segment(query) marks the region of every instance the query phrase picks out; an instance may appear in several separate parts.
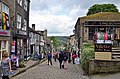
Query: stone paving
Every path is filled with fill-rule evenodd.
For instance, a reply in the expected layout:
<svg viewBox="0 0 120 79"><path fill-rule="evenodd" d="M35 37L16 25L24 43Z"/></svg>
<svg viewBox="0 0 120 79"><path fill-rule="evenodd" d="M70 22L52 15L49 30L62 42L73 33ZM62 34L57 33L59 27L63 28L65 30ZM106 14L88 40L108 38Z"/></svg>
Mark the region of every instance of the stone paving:
<svg viewBox="0 0 120 79"><path fill-rule="evenodd" d="M13 70L14 74L12 74L14 75L10 74L10 78L11 78L25 71L33 66L37 65L38 63L38 61L28 60L30 61L26 61L26 67L22 68L17 68L17 70ZM42 61L44 61L43 59Z"/></svg>
<svg viewBox="0 0 120 79"><path fill-rule="evenodd" d="M58 60L57 62L53 62L53 63L52 67L51 65L47 65L47 62L44 62L33 67L27 70L26 71L26 72L20 74L12 78L13 79L90 79L86 76L83 76L83 73L81 69L76 65L71 63L72 64L68 64L68 69L60 69L59 66Z"/></svg>
<svg viewBox="0 0 120 79"><path fill-rule="evenodd" d="M12 77L11 79L120 79L120 73L118 73L104 74L106 73L102 74L92 75L88 77L87 76L83 76L83 72L80 66L73 64L68 64L68 68L67 70L63 69L59 69L59 64L58 62L54 63L53 62L53 66L48 66L46 62L45 63L43 59L43 63L39 64L38 65L37 61L35 61L29 60L26 64L28 65L24 68L20 68L14 71L15 73L15 74L10 76ZM17 75L16 74L18 75L14 77L11 76ZM25 72L22 72L23 71ZM20 72L22 73L19 73Z"/></svg>
<svg viewBox="0 0 120 79"><path fill-rule="evenodd" d="M90 79L120 79L120 73L113 73L109 74L111 73L107 74L103 73L105 74L102 74L92 75L91 74Z"/></svg>

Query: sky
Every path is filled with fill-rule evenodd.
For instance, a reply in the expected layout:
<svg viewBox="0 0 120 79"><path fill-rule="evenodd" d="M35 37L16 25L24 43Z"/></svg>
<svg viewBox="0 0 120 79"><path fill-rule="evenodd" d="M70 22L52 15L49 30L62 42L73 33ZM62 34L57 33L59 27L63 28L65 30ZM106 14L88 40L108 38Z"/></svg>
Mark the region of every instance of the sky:
<svg viewBox="0 0 120 79"><path fill-rule="evenodd" d="M97 4L106 4L111 3L109 4L114 4L118 7L117 8L119 11L120 13L120 0L31 0L30 5L30 28L32 24L36 24L35 25L36 30L43 30L47 29L48 35L49 36L69 36L73 34L73 30L75 29L74 27L78 18L81 17L86 16L86 14L88 11L88 10L92 5Z"/></svg>

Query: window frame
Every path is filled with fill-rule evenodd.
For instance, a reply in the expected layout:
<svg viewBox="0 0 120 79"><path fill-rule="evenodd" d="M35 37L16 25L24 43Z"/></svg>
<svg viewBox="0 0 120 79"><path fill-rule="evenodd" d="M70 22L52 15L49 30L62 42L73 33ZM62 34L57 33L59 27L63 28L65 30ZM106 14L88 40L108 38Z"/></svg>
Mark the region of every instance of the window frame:
<svg viewBox="0 0 120 79"><path fill-rule="evenodd" d="M20 14L17 14L17 28L20 29L21 29L21 26L22 18Z"/></svg>
<svg viewBox="0 0 120 79"><path fill-rule="evenodd" d="M6 12L4 13L8 14L9 17L9 8L6 4L2 3L2 12Z"/></svg>
<svg viewBox="0 0 120 79"><path fill-rule="evenodd" d="M89 40L93 40L93 36L95 32L95 31L94 27L89 27L89 34L88 35L89 39L88 37Z"/></svg>
<svg viewBox="0 0 120 79"><path fill-rule="evenodd" d="M17 2L21 7L22 5L22 0L17 0Z"/></svg>
<svg viewBox="0 0 120 79"><path fill-rule="evenodd" d="M23 30L25 30L26 32L27 26L27 21L28 20L24 19L24 23L22 29Z"/></svg>
<svg viewBox="0 0 120 79"><path fill-rule="evenodd" d="M26 0L24 0L24 7L25 11L27 11L28 5L28 1Z"/></svg>

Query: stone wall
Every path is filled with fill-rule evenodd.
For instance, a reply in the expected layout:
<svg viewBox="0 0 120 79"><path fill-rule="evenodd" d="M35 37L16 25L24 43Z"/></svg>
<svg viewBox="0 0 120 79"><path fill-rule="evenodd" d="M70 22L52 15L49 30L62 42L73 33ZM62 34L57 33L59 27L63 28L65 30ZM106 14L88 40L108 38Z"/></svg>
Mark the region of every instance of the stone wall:
<svg viewBox="0 0 120 79"><path fill-rule="evenodd" d="M120 60L89 60L89 71L88 69L89 74L102 73L106 73L115 72L119 72L120 70Z"/></svg>

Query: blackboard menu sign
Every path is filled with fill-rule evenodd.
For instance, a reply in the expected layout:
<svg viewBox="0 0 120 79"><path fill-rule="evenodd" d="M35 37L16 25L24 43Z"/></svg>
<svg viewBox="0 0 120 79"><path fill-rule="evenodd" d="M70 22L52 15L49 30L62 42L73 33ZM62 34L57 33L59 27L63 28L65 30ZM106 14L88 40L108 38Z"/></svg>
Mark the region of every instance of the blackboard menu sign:
<svg viewBox="0 0 120 79"><path fill-rule="evenodd" d="M95 52L111 52L112 46L111 44L95 44Z"/></svg>

